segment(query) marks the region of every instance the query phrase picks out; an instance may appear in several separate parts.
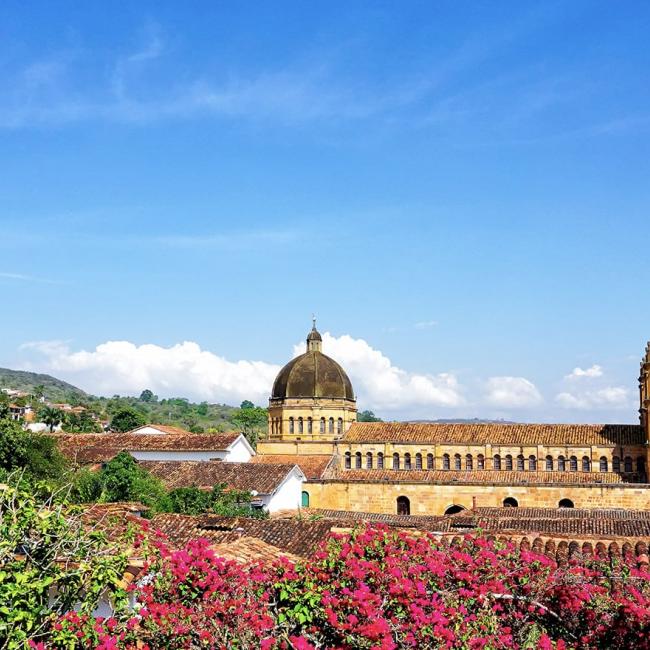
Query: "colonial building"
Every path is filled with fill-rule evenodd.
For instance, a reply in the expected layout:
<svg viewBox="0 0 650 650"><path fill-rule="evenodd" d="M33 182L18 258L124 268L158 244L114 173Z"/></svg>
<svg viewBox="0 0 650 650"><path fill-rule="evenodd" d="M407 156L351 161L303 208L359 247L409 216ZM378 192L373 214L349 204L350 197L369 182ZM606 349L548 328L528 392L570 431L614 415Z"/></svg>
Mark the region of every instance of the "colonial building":
<svg viewBox="0 0 650 650"><path fill-rule="evenodd" d="M589 507L650 509L650 486L647 481L650 458L650 343L640 367L640 425L522 424L420 424L393 422L356 423L356 404L351 383L341 366L322 353L322 338L314 326L307 339L307 352L288 363L277 376L269 404L269 436L258 445L257 463L298 463L309 480L303 486L302 505L314 508L382 513L441 515L477 507Z"/></svg>

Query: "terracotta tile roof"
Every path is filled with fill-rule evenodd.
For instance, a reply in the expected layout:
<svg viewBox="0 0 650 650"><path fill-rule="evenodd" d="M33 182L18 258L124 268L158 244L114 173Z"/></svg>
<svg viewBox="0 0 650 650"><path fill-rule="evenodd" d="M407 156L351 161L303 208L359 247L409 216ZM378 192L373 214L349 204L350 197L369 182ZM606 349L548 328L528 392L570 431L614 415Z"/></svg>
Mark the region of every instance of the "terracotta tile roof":
<svg viewBox="0 0 650 650"><path fill-rule="evenodd" d="M500 484L515 485L538 484L627 484L622 476L613 472L604 473L594 472L501 471L497 470L425 470L355 469L347 470L338 468L328 470L322 480L377 482L405 482L439 484L467 483L472 484Z"/></svg>
<svg viewBox="0 0 650 650"><path fill-rule="evenodd" d="M645 441L640 425L612 424L597 425L585 424L559 424L445 423L357 422L352 424L344 436L342 441L352 443L389 442L435 444L484 444L521 446L538 444L563 446L568 445L583 446L602 445L606 446L625 445L642 445Z"/></svg>
<svg viewBox="0 0 650 650"><path fill-rule="evenodd" d="M233 560L242 564L246 564L259 561L267 563L273 562L283 557L295 563L303 559L296 555L286 552L275 546L255 537L242 537L242 538L226 543L217 544L212 546L215 554L228 560Z"/></svg>
<svg viewBox="0 0 650 650"><path fill-rule="evenodd" d="M537 518L570 519L600 519L623 520L645 520L650 521L650 511L642 510L631 510L619 508L594 509L582 508L553 508L531 507L506 508L500 507L476 507L470 511L477 516L493 518L501 517L526 519Z"/></svg>
<svg viewBox="0 0 650 650"><path fill-rule="evenodd" d="M189 451L224 451L241 435L236 432L220 434L196 434L186 433L182 434L148 435L129 433L118 433L48 434L56 441L61 452L74 461L84 463L102 462L109 460L121 451L172 451L176 450Z"/></svg>
<svg viewBox="0 0 650 650"><path fill-rule="evenodd" d="M187 541L201 537L206 538L213 544L228 544L244 537L254 537L294 555L307 557L313 554L330 533L333 524L328 521L307 521L292 519L274 519L268 520L248 518L235 518L207 515L198 517L170 514L159 514L154 517L151 523L152 530L159 530L168 537L171 544L181 548Z"/></svg>
<svg viewBox="0 0 650 650"><path fill-rule="evenodd" d="M213 461L139 461L139 465L161 479L168 488L188 487L211 488L218 484L225 484L231 488L241 490L256 491L260 494L272 494L286 478L296 465L286 464L267 464L237 463Z"/></svg>
<svg viewBox="0 0 650 650"><path fill-rule="evenodd" d="M338 510L309 508L302 510L304 514L312 515L337 522L337 524L356 525L362 522L371 523L381 523L392 527L405 528L414 528L432 531L449 531L449 516L441 516L402 515Z"/></svg>
<svg viewBox="0 0 650 650"><path fill-rule="evenodd" d="M259 455L252 458L250 462L261 464L294 464L299 466L308 479L317 479L322 477L326 468L332 459L332 455L290 455L286 454L280 455Z"/></svg>

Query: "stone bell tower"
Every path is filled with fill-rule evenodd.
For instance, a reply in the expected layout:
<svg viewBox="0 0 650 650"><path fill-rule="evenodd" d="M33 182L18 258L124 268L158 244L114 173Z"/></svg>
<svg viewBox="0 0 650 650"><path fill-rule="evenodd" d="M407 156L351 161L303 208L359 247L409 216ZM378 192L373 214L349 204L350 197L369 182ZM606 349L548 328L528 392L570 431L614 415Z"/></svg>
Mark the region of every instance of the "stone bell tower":
<svg viewBox="0 0 650 650"><path fill-rule="evenodd" d="M646 447L646 476L650 476L650 341L646 347L645 354L641 362L639 383L640 393L640 423L643 431Z"/></svg>

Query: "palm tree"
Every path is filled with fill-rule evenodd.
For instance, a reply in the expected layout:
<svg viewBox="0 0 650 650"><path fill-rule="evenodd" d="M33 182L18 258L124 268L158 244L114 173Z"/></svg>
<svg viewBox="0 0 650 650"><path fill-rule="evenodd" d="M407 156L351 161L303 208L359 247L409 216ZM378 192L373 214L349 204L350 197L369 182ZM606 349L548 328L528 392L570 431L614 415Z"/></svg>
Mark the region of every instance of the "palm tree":
<svg viewBox="0 0 650 650"><path fill-rule="evenodd" d="M62 422L64 418L64 414L60 410L53 407L47 406L42 409L39 415L39 419L49 427L51 433L53 432L54 428Z"/></svg>

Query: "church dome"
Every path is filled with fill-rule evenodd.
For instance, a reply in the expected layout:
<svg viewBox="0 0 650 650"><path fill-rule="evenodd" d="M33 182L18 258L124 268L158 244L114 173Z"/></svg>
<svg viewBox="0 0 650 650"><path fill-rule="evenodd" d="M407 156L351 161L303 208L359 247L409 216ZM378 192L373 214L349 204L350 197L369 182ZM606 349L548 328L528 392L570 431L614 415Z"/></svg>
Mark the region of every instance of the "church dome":
<svg viewBox="0 0 650 650"><path fill-rule="evenodd" d="M322 337L314 326L307 338L307 352L293 359L282 368L276 378L272 390L271 399L300 398L321 398L344 399L354 401L354 395L351 383L346 373L338 363L320 351Z"/></svg>

